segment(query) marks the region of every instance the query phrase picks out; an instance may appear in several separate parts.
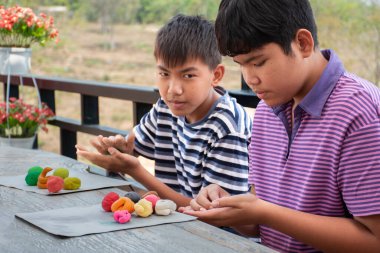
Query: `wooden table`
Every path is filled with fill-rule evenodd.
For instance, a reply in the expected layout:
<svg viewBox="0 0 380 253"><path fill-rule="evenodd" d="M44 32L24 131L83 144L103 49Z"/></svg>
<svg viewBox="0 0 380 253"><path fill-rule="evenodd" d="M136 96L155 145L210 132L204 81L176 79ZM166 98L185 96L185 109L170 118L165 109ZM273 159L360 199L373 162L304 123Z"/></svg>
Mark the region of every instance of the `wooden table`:
<svg viewBox="0 0 380 253"><path fill-rule="evenodd" d="M51 196L47 196L8 187L0 186L0 252L19 252L37 253L52 252L56 253L63 252L75 253L80 252L91 252L120 253L133 252L150 253L157 252L161 253L172 252L205 252L209 253L236 252L275 252L246 238L232 234L199 221L193 221L126 230L68 238L52 235L22 220L15 217L15 213L28 212L78 206L86 206L99 203L103 197L111 189L106 189ZM29 167L38 165L56 167L78 168L87 166L77 161L60 155L42 151L0 147L0 176L22 175ZM113 187L116 192L121 190Z"/></svg>

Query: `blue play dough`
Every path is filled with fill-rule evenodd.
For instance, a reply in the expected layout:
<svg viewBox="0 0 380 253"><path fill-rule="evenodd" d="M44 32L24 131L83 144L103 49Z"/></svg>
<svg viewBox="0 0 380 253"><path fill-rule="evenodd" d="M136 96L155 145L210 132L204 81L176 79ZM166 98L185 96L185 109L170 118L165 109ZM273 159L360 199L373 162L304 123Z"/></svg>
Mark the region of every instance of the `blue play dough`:
<svg viewBox="0 0 380 253"><path fill-rule="evenodd" d="M129 198L135 203L137 203L141 198L139 194L135 192L127 192L124 196Z"/></svg>

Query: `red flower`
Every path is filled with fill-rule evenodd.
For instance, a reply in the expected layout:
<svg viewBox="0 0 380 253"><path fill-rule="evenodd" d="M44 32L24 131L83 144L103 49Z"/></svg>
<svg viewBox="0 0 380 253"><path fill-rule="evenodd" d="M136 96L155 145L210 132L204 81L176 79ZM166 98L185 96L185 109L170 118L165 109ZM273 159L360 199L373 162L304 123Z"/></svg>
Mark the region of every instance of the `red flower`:
<svg viewBox="0 0 380 253"><path fill-rule="evenodd" d="M0 47L30 47L34 43L38 43L43 46L44 46L47 41L51 41L58 36L58 31L54 27L54 18L42 13L38 16L29 8L24 8L17 5L13 7L7 8L0 6ZM55 41L59 41L56 38Z"/></svg>
<svg viewBox="0 0 380 253"><path fill-rule="evenodd" d="M53 118L54 114L52 110L44 103L42 103L42 108L40 109L36 106L30 104L24 103L22 99L10 98L8 106L9 114L7 114L7 108L5 102L0 103L0 136L7 136L9 135L19 137L28 137L32 136L37 132L39 128L45 132L49 131L46 126L49 120Z"/></svg>

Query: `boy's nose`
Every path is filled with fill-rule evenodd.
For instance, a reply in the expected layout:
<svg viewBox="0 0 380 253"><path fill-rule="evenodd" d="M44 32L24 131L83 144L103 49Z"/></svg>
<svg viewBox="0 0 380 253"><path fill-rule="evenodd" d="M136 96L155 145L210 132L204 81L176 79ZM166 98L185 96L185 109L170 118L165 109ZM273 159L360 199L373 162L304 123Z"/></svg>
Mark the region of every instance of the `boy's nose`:
<svg viewBox="0 0 380 253"><path fill-rule="evenodd" d="M168 93L176 95L181 95L183 93L183 89L181 84L180 83L175 81L171 81L169 84L169 86Z"/></svg>
<svg viewBox="0 0 380 253"><path fill-rule="evenodd" d="M258 85L260 82L260 80L257 75L251 72L247 71L242 71L243 77L248 86L252 89L254 85L255 86Z"/></svg>
<svg viewBox="0 0 380 253"><path fill-rule="evenodd" d="M251 77L247 83L250 88L251 88L259 84L260 82L259 78L257 77L252 77L252 79Z"/></svg>

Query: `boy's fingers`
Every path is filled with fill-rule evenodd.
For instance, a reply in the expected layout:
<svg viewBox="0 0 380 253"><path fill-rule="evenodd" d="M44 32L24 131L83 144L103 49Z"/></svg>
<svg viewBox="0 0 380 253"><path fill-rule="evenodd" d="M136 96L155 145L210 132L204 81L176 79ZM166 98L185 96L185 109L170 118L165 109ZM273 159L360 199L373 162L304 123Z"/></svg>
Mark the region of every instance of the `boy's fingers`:
<svg viewBox="0 0 380 253"><path fill-rule="evenodd" d="M191 206L188 206L184 207L180 207L178 208L178 212L181 212L182 213L186 211L189 211L193 210Z"/></svg>
<svg viewBox="0 0 380 253"><path fill-rule="evenodd" d="M195 199L192 199L190 202L190 207L192 208L187 208L183 211L189 210L193 210L198 211L203 207L200 205L199 205Z"/></svg>
<svg viewBox="0 0 380 253"><path fill-rule="evenodd" d="M82 157L92 162L93 160L93 158L92 153L89 152L84 150L80 150L78 149L76 153L77 155Z"/></svg>
<svg viewBox="0 0 380 253"><path fill-rule="evenodd" d="M195 199L190 202L191 206L192 206L193 210L201 210L208 209L212 208L211 202L208 198L208 196L202 195L198 195L196 199L195 201ZM192 202L194 202L194 206L193 207Z"/></svg>
<svg viewBox="0 0 380 253"><path fill-rule="evenodd" d="M223 197L227 197L231 195L230 194L222 189L220 188L221 189L214 190L212 189L208 190L208 193L210 201L212 201Z"/></svg>
<svg viewBox="0 0 380 253"><path fill-rule="evenodd" d="M121 144L123 144L125 141L125 137L124 137L119 134L118 133L115 137L115 142Z"/></svg>
<svg viewBox="0 0 380 253"><path fill-rule="evenodd" d="M218 219L218 216L220 216L215 214L220 214L216 211L218 211L218 209L204 210L199 210L199 211L188 209L186 209L182 212L184 213L193 216L198 217L199 219L211 224L215 223L211 221Z"/></svg>
<svg viewBox="0 0 380 253"><path fill-rule="evenodd" d="M125 152L127 151L126 146L126 141L124 137L120 135L116 135L115 140L115 147L117 147L120 151Z"/></svg>
<svg viewBox="0 0 380 253"><path fill-rule="evenodd" d="M101 135L99 135L94 139L93 140L94 143L96 139L97 142L96 143L97 145L102 147L104 143L103 140L103 138L106 138Z"/></svg>
<svg viewBox="0 0 380 253"><path fill-rule="evenodd" d="M131 155L120 152L118 149L111 147L109 148L108 149L109 154L110 152L112 158L116 159L118 163L121 163L125 165L126 164L131 167L133 166L137 166L132 157L131 156ZM136 157L135 159L137 160Z"/></svg>
<svg viewBox="0 0 380 253"><path fill-rule="evenodd" d="M77 151L77 155L82 157L86 159L92 163L104 168L108 169L109 166L111 162L110 160L110 156L106 156L93 153L84 151Z"/></svg>
<svg viewBox="0 0 380 253"><path fill-rule="evenodd" d="M117 158L122 158L122 153L117 149L113 147L109 147L107 150L110 155Z"/></svg>
<svg viewBox="0 0 380 253"><path fill-rule="evenodd" d="M114 147L110 147L107 149L110 154L113 155L117 153L118 152L117 149L114 148Z"/></svg>
<svg viewBox="0 0 380 253"><path fill-rule="evenodd" d="M134 144L135 136L134 134L130 134L126 137L125 138L125 152L129 154L133 154L134 152Z"/></svg>
<svg viewBox="0 0 380 253"><path fill-rule="evenodd" d="M212 207L216 208L225 207L237 207L240 202L238 200L235 195L235 199L234 197L226 197L220 198L215 200L211 202Z"/></svg>
<svg viewBox="0 0 380 253"><path fill-rule="evenodd" d="M79 144L76 144L75 147L77 150L83 151L87 151L87 149L83 146Z"/></svg>
<svg viewBox="0 0 380 253"><path fill-rule="evenodd" d="M103 144L102 139L101 141L102 136L101 135L96 138L91 140L90 141L91 145L96 148L99 153L103 154L107 154L107 151Z"/></svg>
<svg viewBox="0 0 380 253"><path fill-rule="evenodd" d="M107 147L106 148L115 146L115 140L114 136L109 136L111 137L103 137L102 140L103 144Z"/></svg>
<svg viewBox="0 0 380 253"><path fill-rule="evenodd" d="M84 147L78 144L76 146L75 144L76 150L76 154L85 158L88 159L92 153L89 151Z"/></svg>

